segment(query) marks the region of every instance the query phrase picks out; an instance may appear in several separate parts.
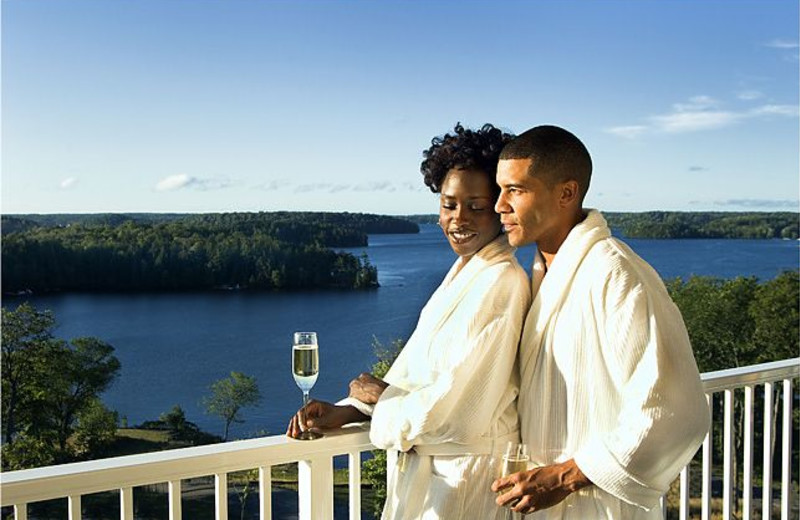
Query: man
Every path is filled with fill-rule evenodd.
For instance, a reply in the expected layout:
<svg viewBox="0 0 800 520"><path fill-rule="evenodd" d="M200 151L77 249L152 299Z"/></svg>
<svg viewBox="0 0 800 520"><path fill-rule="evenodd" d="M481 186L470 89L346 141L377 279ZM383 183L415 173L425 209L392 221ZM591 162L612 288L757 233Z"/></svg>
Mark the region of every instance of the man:
<svg viewBox="0 0 800 520"><path fill-rule="evenodd" d="M502 492L496 502L522 513L538 512L532 518L590 519L595 518L662 518L657 504L683 466L691 460L710 426L710 414L683 320L655 270L612 235L601 213L581 207L591 179L591 157L581 141L567 130L552 126L539 126L520 135L503 148L496 176L501 192L496 207L512 246L536 243L538 252L533 269L533 303L526 319L519 352L521 383L518 405L522 439L528 445L535 468L496 480L491 489Z"/></svg>

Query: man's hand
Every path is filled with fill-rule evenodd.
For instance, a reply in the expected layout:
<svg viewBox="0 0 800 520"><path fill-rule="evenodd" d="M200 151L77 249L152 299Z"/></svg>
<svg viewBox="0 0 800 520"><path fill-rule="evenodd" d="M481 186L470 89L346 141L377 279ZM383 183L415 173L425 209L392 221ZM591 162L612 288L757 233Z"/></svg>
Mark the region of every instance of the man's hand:
<svg viewBox="0 0 800 520"><path fill-rule="evenodd" d="M287 428L286 435L293 438L298 438L303 431L308 430L312 428L321 430L338 428L348 423L364 421L370 419L352 406L337 406L326 402L311 400L306 407L300 409L291 419Z"/></svg>
<svg viewBox="0 0 800 520"><path fill-rule="evenodd" d="M382 380L374 377L370 374L362 373L355 379L350 382L349 387L350 389L349 396L366 404L375 405L383 392L389 385Z"/></svg>
<svg viewBox="0 0 800 520"><path fill-rule="evenodd" d="M572 493L592 483L581 471L572 458L568 461L517 473L495 480L491 487L492 491L497 492L504 490L503 494L497 497L496 504L503 506L513 506L510 510L526 514L551 507L559 503Z"/></svg>

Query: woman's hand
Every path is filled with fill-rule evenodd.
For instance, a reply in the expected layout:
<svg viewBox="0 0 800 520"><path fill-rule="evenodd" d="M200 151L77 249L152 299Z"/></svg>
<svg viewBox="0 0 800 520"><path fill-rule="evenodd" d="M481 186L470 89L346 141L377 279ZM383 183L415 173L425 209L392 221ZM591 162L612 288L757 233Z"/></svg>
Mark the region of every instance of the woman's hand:
<svg viewBox="0 0 800 520"><path fill-rule="evenodd" d="M291 419L287 428L286 435L293 438L298 438L303 431L311 429L325 430L338 428L348 423L365 421L369 418L351 406L338 406L327 402L312 400L305 407L300 409Z"/></svg>
<svg viewBox="0 0 800 520"><path fill-rule="evenodd" d="M366 404L373 405L377 403L384 390L389 386L386 382L371 375L372 374L362 373L355 379L350 382L349 387L350 388L349 397L354 398Z"/></svg>

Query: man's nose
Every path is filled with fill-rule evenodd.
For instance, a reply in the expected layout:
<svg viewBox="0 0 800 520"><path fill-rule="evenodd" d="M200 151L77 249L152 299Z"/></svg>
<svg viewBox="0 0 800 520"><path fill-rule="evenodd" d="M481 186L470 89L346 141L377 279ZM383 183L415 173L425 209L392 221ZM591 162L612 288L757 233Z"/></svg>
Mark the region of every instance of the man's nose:
<svg viewBox="0 0 800 520"><path fill-rule="evenodd" d="M510 212L510 207L507 202L502 192L498 198L496 203L494 207L495 212L501 214Z"/></svg>

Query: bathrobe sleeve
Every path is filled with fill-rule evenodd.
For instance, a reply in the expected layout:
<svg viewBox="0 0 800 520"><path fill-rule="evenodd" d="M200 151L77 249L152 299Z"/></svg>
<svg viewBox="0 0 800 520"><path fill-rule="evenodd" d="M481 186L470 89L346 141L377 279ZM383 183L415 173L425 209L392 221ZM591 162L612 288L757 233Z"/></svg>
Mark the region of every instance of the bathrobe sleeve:
<svg viewBox="0 0 800 520"><path fill-rule="evenodd" d="M610 271L603 285L592 291L590 304L595 307L597 334L602 343L602 352L605 374L599 376L595 367L593 377L609 377L618 391L616 395L607 397L619 400L619 414L611 431L595 432L574 456L577 465L595 485L626 502L648 509L654 507L682 468L692 459L710 425L710 413L683 320L656 273L624 267Z"/></svg>
<svg viewBox="0 0 800 520"><path fill-rule="evenodd" d="M485 270L449 318L451 327L443 327L431 343L431 351L446 352L447 365L431 373L429 383L409 390L390 384L374 407L370 437L372 443L381 448L407 451L415 445L439 444L449 442L467 444L478 440L482 434L488 431L501 399L515 376L514 367L523 319L530 302L527 278L520 268L504 263ZM425 363L423 358L404 361Z"/></svg>

